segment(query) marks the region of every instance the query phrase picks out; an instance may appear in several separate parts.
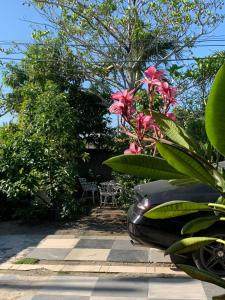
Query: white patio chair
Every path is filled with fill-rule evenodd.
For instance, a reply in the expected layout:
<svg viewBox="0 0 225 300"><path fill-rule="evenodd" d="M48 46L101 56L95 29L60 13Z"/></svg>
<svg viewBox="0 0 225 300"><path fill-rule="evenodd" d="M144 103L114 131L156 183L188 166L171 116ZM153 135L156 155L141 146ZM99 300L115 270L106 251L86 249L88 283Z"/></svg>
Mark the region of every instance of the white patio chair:
<svg viewBox="0 0 225 300"><path fill-rule="evenodd" d="M81 197L81 201L83 201L83 200L91 197L89 196L91 193L92 200L94 205L95 203L95 194L98 193L98 187L96 182L87 182L86 178L81 178L79 177L78 179L82 188L83 192Z"/></svg>
<svg viewBox="0 0 225 300"><path fill-rule="evenodd" d="M108 204L112 204L116 206L117 206L116 197L118 194L121 188L122 187L118 186L115 182L103 182L105 183L101 183L99 187L100 203L100 208L102 205L104 206Z"/></svg>

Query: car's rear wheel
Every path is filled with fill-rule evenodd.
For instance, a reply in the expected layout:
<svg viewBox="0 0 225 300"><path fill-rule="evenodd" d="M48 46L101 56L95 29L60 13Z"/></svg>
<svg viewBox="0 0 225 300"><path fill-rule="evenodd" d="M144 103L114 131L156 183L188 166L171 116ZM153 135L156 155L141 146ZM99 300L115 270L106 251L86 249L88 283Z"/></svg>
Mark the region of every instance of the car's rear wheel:
<svg viewBox="0 0 225 300"><path fill-rule="evenodd" d="M199 269L202 269L213 273L218 275L222 277L225 276L225 245L221 243L215 242L212 243L206 246L202 247L197 251L192 254L192 255L194 262ZM219 238L225 240L225 233L221 234L209 235L211 236Z"/></svg>

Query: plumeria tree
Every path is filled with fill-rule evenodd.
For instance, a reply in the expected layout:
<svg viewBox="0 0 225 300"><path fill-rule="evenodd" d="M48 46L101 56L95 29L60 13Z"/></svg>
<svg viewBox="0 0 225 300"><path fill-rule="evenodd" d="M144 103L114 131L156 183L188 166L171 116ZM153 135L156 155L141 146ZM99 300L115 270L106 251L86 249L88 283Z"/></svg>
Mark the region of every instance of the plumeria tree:
<svg viewBox="0 0 225 300"><path fill-rule="evenodd" d="M131 137L133 140L129 147L124 153L127 154L141 154L149 148L149 141L150 143L150 148L155 149L155 139L163 138L163 134L160 128L157 124L153 110L155 101L159 102L159 112L168 118L174 121L176 119L175 115L171 110L176 103L175 97L176 93L176 88L169 85L168 81L166 78L164 70L157 70L155 67L151 66L144 73L144 78L138 82L139 84L136 89L129 90L127 89L122 92L118 91L112 95L113 104L109 107L109 111L114 114L119 115L120 119L120 125L121 131ZM138 89L143 85L147 86L146 87L147 100L148 104L145 112L139 111L137 104L140 99L135 95L138 91Z"/></svg>
<svg viewBox="0 0 225 300"><path fill-rule="evenodd" d="M174 104L174 91L162 77L162 72L157 71L154 67L146 71L146 77L144 80L147 84L147 90L149 98L149 117L153 118L153 129L149 141L155 143L157 150L162 158L141 154L142 150L142 145L139 140L139 127L127 118L127 114L119 110L122 117L131 126L129 132L133 130L132 134L136 142L130 146L129 151L125 151L126 155L122 155L109 159L104 163L116 171L154 180L161 179L170 179L173 184L180 185L203 183L208 185L216 191L219 195L218 200L214 203L201 203L179 199L169 199L172 201L164 203L149 210L144 213L145 218L162 219L176 217L196 213L200 211L208 211L211 215L192 220L183 227L181 233L189 236L177 241L166 250L166 254L179 254L191 252L198 250L203 247L216 243L222 252L214 252L210 259L209 263L214 265L219 264L223 269L224 275L224 256L225 250L224 229L221 237L219 232L210 233L210 227L215 223L220 222L221 228L224 228L225 214L225 179L224 170L212 164L198 153L199 147L198 143L192 141L183 128L179 126L172 120L168 116L167 102ZM206 133L211 144L225 157L225 127L224 123L225 107L225 65L224 63L217 73L211 89L206 107L205 115ZM181 269L194 278L204 281L211 282L225 289L225 280L208 270L197 269L191 266L183 265L178 265ZM151 110L152 98L153 91L161 96L163 100L163 109L158 113ZM125 96L130 95L131 91L127 91L121 95L117 93L116 96ZM116 101L124 102L124 97ZM145 123L141 122L144 129ZM145 138L145 133L142 139L142 142ZM224 299L224 294L221 299Z"/></svg>

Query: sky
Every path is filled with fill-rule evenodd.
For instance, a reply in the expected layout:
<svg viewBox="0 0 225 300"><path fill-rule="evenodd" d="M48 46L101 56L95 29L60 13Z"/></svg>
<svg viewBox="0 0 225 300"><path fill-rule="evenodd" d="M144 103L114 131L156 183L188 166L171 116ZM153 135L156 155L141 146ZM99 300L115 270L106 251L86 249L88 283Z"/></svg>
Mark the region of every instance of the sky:
<svg viewBox="0 0 225 300"><path fill-rule="evenodd" d="M31 6L23 5L24 0L0 0L0 47L4 47L1 44L2 41L12 41L31 42L32 38L31 34L35 27L36 26L28 21L44 23L46 22L38 12ZM199 47L194 49L194 53L196 56L203 57L212 53L216 50L225 50L225 23L224 21L213 33L213 35L224 35L224 42L211 42L211 44L223 44L224 46L216 47L211 46L207 47ZM9 115L0 120L0 124L9 120ZM0 51L0 56L3 57L4 56ZM223 11L225 14L225 7Z"/></svg>

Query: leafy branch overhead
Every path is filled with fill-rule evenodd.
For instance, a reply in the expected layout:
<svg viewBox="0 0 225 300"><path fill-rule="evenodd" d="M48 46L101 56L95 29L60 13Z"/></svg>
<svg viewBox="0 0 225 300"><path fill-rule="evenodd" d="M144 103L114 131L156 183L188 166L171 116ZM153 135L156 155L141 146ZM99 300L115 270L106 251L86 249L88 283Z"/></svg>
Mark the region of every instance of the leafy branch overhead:
<svg viewBox="0 0 225 300"><path fill-rule="evenodd" d="M223 20L223 16L220 10L223 4L221 0L196 1L188 0L174 1L176 0L168 1L162 0L158 1L126 0L100 0L94 2L90 0L85 1L79 0L74 1L66 0L28 0L29 3L33 3L50 22L50 26L60 33L72 46L78 56L85 75L86 79L93 83L104 84L104 81L108 82L110 85L120 89L133 88L136 82L145 68L150 64L157 64L161 62L167 62L171 57L180 55L182 51L192 48L200 37L211 32L213 28Z"/></svg>

